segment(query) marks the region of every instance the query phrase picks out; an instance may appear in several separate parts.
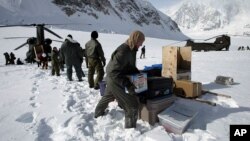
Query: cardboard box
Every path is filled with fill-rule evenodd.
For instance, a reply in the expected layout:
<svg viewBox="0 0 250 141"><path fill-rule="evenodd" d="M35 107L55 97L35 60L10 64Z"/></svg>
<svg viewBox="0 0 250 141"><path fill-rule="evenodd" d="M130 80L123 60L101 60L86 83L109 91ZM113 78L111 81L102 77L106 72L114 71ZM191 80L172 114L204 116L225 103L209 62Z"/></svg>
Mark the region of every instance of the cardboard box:
<svg viewBox="0 0 250 141"><path fill-rule="evenodd" d="M175 83L174 93L179 96L187 97L190 98L199 97L202 93L202 84L200 82L196 82L188 80L176 80Z"/></svg>
<svg viewBox="0 0 250 141"><path fill-rule="evenodd" d="M163 47L162 61L162 76L167 77L171 77L175 80L184 79L191 80L191 59L192 51L191 47L173 47L165 46L167 47Z"/></svg>
<svg viewBox="0 0 250 141"><path fill-rule="evenodd" d="M234 83L234 81L232 77L222 76L217 76L215 82L215 83L225 85L233 85Z"/></svg>
<svg viewBox="0 0 250 141"><path fill-rule="evenodd" d="M35 59L36 61L40 61L42 59L42 55L44 52L43 46L41 45L37 45L33 47L35 54L36 58Z"/></svg>
<svg viewBox="0 0 250 141"><path fill-rule="evenodd" d="M168 133L169 132L177 134L182 134L188 127L191 123L192 120L198 115L198 111L195 110L190 108L187 106L175 103L170 107L158 114L158 116L160 123L165 129Z"/></svg>
<svg viewBox="0 0 250 141"><path fill-rule="evenodd" d="M130 80L136 87L135 91L136 93L140 93L146 91L148 89L147 80L147 74L145 73L140 73L138 74L130 75L128 76Z"/></svg>
<svg viewBox="0 0 250 141"><path fill-rule="evenodd" d="M139 114L139 119L141 119L148 122L150 125L154 125L157 122L159 122L158 116L157 115L168 107L172 105L174 102L176 98L175 96L171 95L170 96L166 96L153 99L151 99L147 100L147 104L141 104L141 106Z"/></svg>

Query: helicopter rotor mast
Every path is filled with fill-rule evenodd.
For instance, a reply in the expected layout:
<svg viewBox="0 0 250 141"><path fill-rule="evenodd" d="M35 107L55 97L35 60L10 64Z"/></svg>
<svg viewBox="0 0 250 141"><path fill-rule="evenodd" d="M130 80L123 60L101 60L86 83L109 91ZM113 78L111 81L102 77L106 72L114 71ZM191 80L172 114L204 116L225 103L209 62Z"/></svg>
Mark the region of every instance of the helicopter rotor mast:
<svg viewBox="0 0 250 141"><path fill-rule="evenodd" d="M37 33L36 32L37 36L37 44L40 45L44 45L44 24L40 24L42 25L36 25Z"/></svg>

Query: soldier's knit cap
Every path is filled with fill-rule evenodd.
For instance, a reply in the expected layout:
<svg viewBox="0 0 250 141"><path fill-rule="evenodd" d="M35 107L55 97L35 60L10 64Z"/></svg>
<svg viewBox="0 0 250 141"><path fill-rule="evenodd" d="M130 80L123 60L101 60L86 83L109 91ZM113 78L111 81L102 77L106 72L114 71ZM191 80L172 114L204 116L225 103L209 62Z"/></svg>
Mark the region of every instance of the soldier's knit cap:
<svg viewBox="0 0 250 141"><path fill-rule="evenodd" d="M98 32L96 31L92 31L91 36L91 38L96 39L98 38Z"/></svg>

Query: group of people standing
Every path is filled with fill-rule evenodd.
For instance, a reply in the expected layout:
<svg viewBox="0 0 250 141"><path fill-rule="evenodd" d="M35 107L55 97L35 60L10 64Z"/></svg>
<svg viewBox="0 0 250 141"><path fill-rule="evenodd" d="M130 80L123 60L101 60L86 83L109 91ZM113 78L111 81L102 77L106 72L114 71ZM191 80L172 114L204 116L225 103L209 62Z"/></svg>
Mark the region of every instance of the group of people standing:
<svg viewBox="0 0 250 141"><path fill-rule="evenodd" d="M246 48L243 46L239 46L238 50L250 50L249 46L246 47Z"/></svg>
<svg viewBox="0 0 250 141"><path fill-rule="evenodd" d="M65 40L61 47L60 53L61 59L62 57L66 65L66 71L68 80L70 81L74 80L72 78L73 66L76 72L76 75L79 81L83 81L81 77L85 77L85 75L82 69L83 57L85 57L86 62L86 66L88 69L88 78L89 88L99 89L99 82L103 81L104 73L104 67L106 64L106 59L105 59L103 50L101 45L97 39L98 37L98 32L94 30L91 34L91 38L85 45L85 49L83 49L77 41L73 40L73 39L72 35L68 35ZM96 71L97 72L97 76L94 80L94 75Z"/></svg>
<svg viewBox="0 0 250 141"><path fill-rule="evenodd" d="M6 61L5 65L14 64L15 64L15 62L16 58L14 53L12 51L9 55L8 52L6 52L3 54L5 57L5 61ZM19 57L16 62L17 65L22 65L23 63L20 59Z"/></svg>
<svg viewBox="0 0 250 141"><path fill-rule="evenodd" d="M118 104L125 112L125 128L135 128L137 120L139 109L139 102L135 91L136 87L134 85L127 76L128 75L138 73L140 72L136 66L136 54L139 48L143 43L145 39L144 34L140 31L133 31L127 40L119 46L117 48L112 54L106 68L106 81L107 85L104 96L100 100L95 109L95 113L94 117L97 118L105 115L109 102L116 100ZM48 67L47 63L49 58L51 59L52 69L51 73L54 75L60 76L60 66L63 65L63 61L66 65L66 71L68 81L73 81L72 77L73 67L74 67L77 77L79 81L83 81L82 77L86 77L82 69L82 64L85 56L86 64L87 69L88 67L88 78L89 88L99 89L99 84L103 79L105 73L104 68L106 64L106 61L102 47L101 43L97 40L98 36L98 32L94 30L91 34L91 38L85 45L85 49L83 49L77 41L73 40L73 36L69 34L61 46L59 51L56 46L51 50L45 51L48 53L43 56L45 64L43 65L46 69ZM10 55L12 59L8 59L8 55L5 53L7 60L13 63L15 59L12 54ZM142 54L139 58L145 58L145 45L142 50ZM48 41L48 48L51 48L50 43L52 42ZM95 78L94 77L95 71L97 74ZM125 92L125 87L128 91L128 93ZM9 64L6 60L6 65Z"/></svg>
<svg viewBox="0 0 250 141"><path fill-rule="evenodd" d="M106 68L106 81L107 85L104 96L102 96L95 109L95 118L105 115L108 104L116 99L119 105L125 112L125 128L135 128L136 126L139 109L139 103L137 95L135 91L136 87L134 85L129 79L127 75L138 73L140 72L136 66L136 54L139 48L143 43L145 39L144 34L140 31L135 31L130 34L128 39L123 43L112 53L111 58ZM66 65L67 71L67 77L69 81L72 81L72 68L74 67L77 76L79 81L82 81L83 73L81 66L83 62L83 57L87 58L86 59L86 65L88 69L88 78L89 88L99 89L99 82L103 81L104 73L104 66L106 65L106 61L102 47L100 43L97 39L98 35L97 31L93 31L91 34L91 38L85 45L85 49L81 48L79 43L73 40L72 36L68 35L61 47L60 55L64 60ZM94 78L95 72L97 73L95 80ZM125 92L125 87L128 91L128 93ZM140 57L144 57L143 55Z"/></svg>

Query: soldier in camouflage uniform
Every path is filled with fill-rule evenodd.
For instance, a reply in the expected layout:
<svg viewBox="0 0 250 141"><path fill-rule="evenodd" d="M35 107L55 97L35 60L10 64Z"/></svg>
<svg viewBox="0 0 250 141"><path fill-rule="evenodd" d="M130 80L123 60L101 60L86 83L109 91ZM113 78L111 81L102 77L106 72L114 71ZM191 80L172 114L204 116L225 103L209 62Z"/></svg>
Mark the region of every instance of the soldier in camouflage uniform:
<svg viewBox="0 0 250 141"><path fill-rule="evenodd" d="M50 74L55 75L55 72L57 76L60 76L60 62L59 58L60 60L59 56L59 52L57 48L55 47L53 47L53 49L51 53L51 58L52 72L52 73Z"/></svg>
<svg viewBox="0 0 250 141"><path fill-rule="evenodd" d="M110 60L108 64L106 69L107 75L107 88L105 89L105 93L97 105L95 111L95 118L105 115L105 110L110 102L116 99L119 105L125 112L125 128L135 128L137 120L139 109L139 102L135 91L135 87L132 82L128 79L127 75L132 74L139 73L139 71L135 65L136 57L136 52L140 46L141 46L145 39L145 37L143 33L139 31L135 31L131 33L129 38L126 42L122 44L113 52ZM126 87L128 91L128 95L125 91Z"/></svg>
<svg viewBox="0 0 250 141"><path fill-rule="evenodd" d="M98 33L95 31L94 30L91 34L91 40L86 43L85 46L86 57L88 62L87 61L88 73L88 78L89 86L90 88L99 89L99 81L100 83L103 79L104 73L104 67L106 64L106 59L105 59L103 50L101 45L98 41L97 39L98 37ZM94 75L95 71L97 71L97 75L94 81Z"/></svg>
<svg viewBox="0 0 250 141"><path fill-rule="evenodd" d="M4 54L6 62L5 65L11 64L10 63L10 57L8 53L6 51Z"/></svg>

